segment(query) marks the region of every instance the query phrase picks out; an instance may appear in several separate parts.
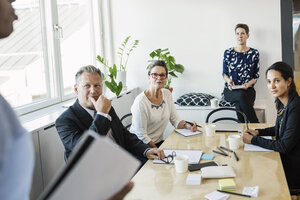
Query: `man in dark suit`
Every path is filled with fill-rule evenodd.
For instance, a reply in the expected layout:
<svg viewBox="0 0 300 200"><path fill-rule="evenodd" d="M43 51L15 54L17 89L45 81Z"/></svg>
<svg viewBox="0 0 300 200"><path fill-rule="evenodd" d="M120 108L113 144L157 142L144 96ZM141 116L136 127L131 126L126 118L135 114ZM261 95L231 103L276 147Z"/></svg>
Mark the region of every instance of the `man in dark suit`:
<svg viewBox="0 0 300 200"><path fill-rule="evenodd" d="M151 148L138 139L136 135L131 133L124 127L111 104L111 101L102 95L102 82L101 71L97 68L93 66L86 66L81 68L76 75L76 83L74 87L77 95L77 99L75 103L64 112L56 121L56 128L63 143L65 148L65 155L67 159L73 149L80 139L84 131L90 129L102 135L110 138L119 145L135 156L137 158L144 163L149 159L159 158L160 159L166 157L161 149Z"/></svg>

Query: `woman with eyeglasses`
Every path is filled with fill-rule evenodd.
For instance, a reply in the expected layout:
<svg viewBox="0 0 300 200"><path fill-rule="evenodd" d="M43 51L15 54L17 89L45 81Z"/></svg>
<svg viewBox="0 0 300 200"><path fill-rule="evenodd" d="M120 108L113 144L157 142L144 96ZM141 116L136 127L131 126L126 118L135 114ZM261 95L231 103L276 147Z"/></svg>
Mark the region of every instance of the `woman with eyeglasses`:
<svg viewBox="0 0 300 200"><path fill-rule="evenodd" d="M151 147L153 148L158 147L163 143L163 134L168 123L170 121L173 126L179 129L187 128L193 131L197 131L196 122L191 125L180 119L179 115L177 113L173 100L171 92L167 89L164 88L168 74L168 70L164 61L158 60L151 64L148 73L149 85L147 89L137 96L131 108L132 116L132 124L130 128L130 132L135 133L138 137L140 139Z"/></svg>
<svg viewBox="0 0 300 200"><path fill-rule="evenodd" d="M254 86L256 82L259 77L259 54L258 50L247 46L247 41L249 37L249 28L247 24L237 24L235 28L235 33L237 44L236 46L228 49L224 51L223 68L223 73L222 73L225 83L223 92L225 100L229 102L234 103L236 108L244 113L247 117L250 123L258 123L258 119L255 112L254 108L254 104L256 93ZM243 116L239 112L237 114L239 121L244 122ZM239 88L235 87L239 86Z"/></svg>
<svg viewBox="0 0 300 200"><path fill-rule="evenodd" d="M277 117L275 126L270 128L253 130L246 130L242 135L244 143L247 143L256 145L279 152L281 157L282 162L287 180L291 193L296 189L300 189L300 172L299 168L300 164L300 99L296 90L292 68L287 64L283 62L276 62L267 69L266 74L267 84L268 88L274 97L277 111ZM277 140L269 140L259 136L275 136Z"/></svg>

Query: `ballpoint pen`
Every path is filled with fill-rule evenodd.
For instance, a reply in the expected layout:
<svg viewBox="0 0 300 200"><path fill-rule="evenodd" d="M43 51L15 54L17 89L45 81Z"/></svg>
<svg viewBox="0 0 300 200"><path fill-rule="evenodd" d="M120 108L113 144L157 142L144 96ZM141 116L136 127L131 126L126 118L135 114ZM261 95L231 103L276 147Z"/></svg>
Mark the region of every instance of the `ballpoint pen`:
<svg viewBox="0 0 300 200"><path fill-rule="evenodd" d="M251 198L250 197L252 196L249 195L238 193L228 191L218 190L217 191L230 194L242 196Z"/></svg>
<svg viewBox="0 0 300 200"><path fill-rule="evenodd" d="M230 152L234 152L232 150L227 148L223 146L220 146L220 148Z"/></svg>
<svg viewBox="0 0 300 200"><path fill-rule="evenodd" d="M226 155L229 155L221 149L222 148L217 147L217 149L221 152Z"/></svg>
<svg viewBox="0 0 300 200"><path fill-rule="evenodd" d="M193 123L188 121L184 121L187 123L191 125L195 124ZM197 125L197 127L202 128L200 125Z"/></svg>
<svg viewBox="0 0 300 200"><path fill-rule="evenodd" d="M224 156L228 156L228 154L225 154L221 152L214 150L212 150L213 152Z"/></svg>
<svg viewBox="0 0 300 200"><path fill-rule="evenodd" d="M235 152L233 152L233 153L235 157L236 161L239 161L239 159Z"/></svg>

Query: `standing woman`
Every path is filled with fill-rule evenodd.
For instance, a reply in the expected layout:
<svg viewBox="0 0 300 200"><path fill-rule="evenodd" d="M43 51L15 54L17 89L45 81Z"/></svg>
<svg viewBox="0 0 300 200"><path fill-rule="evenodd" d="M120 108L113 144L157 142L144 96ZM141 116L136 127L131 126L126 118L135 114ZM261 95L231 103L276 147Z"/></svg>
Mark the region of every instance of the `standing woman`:
<svg viewBox="0 0 300 200"><path fill-rule="evenodd" d="M152 63L148 72L149 85L147 89L137 96L131 108L132 116L132 124L130 128L130 132L135 134L146 144L153 148L158 147L163 143L163 134L168 123L170 121L173 126L180 129L187 128L193 131L197 131L196 123L191 125L180 119L175 107L172 96L171 92L167 89L164 88L168 74L168 70L164 61L158 60Z"/></svg>
<svg viewBox="0 0 300 200"><path fill-rule="evenodd" d="M300 162L300 99L298 95L294 81L293 71L289 65L283 62L276 62L266 70L267 87L275 98L277 113L276 126L264 129L252 130L245 131L242 136L244 143L249 143L279 152L280 154L288 184L291 192L296 189L300 189L300 169L299 171ZM262 138L261 136L275 136L276 140L275 141Z"/></svg>
<svg viewBox="0 0 300 200"><path fill-rule="evenodd" d="M225 81L225 85L223 93L226 101L233 103L235 103L236 109L244 112L248 119L252 123L258 123L258 121L254 108L253 109L256 93L254 86L256 82L259 77L259 52L255 49L247 46L247 40L249 37L249 29L248 25L244 24L237 24L235 28L235 33L237 42L237 46L228 49L224 51L223 68L223 77ZM241 85L244 87L241 89L233 89L231 88L236 85ZM239 121L243 122L244 120L242 116L238 112L237 114Z"/></svg>

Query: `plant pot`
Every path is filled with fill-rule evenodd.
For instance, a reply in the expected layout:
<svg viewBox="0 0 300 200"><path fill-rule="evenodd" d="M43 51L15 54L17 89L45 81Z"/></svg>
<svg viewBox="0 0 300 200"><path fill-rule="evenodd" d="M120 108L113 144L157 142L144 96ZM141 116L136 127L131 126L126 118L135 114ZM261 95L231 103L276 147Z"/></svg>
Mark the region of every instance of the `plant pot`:
<svg viewBox="0 0 300 200"><path fill-rule="evenodd" d="M126 73L128 72L124 71L117 71L117 78L116 79L117 83L122 82L123 86L123 90L126 90L127 89L126 80Z"/></svg>

